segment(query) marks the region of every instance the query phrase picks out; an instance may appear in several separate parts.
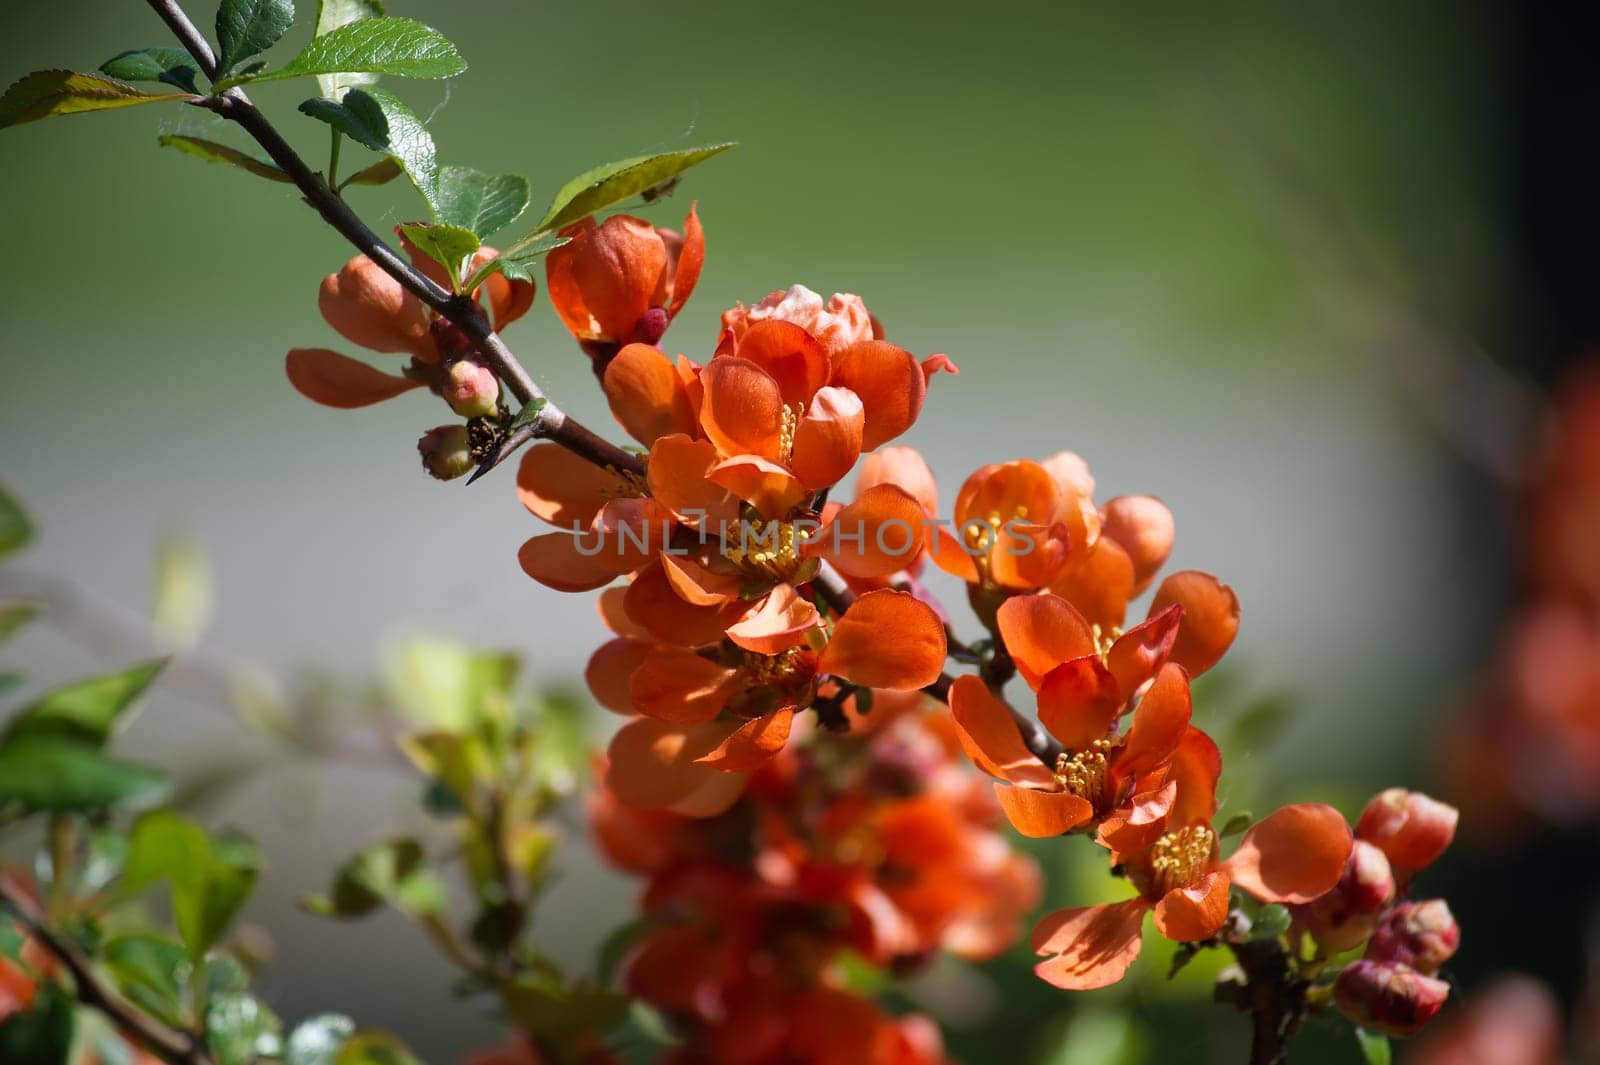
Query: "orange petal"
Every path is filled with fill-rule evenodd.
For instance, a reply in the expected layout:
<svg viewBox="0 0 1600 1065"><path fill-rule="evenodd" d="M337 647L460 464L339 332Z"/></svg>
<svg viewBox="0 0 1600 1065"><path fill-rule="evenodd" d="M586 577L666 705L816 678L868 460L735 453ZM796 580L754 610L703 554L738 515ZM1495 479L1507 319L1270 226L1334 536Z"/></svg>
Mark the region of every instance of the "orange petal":
<svg viewBox="0 0 1600 1065"><path fill-rule="evenodd" d="M848 390L829 386L817 390L794 432L791 466L794 472L807 487L814 491L834 485L851 470L862 450L864 411L860 399Z"/></svg>
<svg viewBox="0 0 1600 1065"><path fill-rule="evenodd" d="M591 656L585 669L585 679L592 694L601 706L618 713L630 715L637 712L631 697L630 682L633 673L643 661L651 648L650 644L640 640L620 637L603 643Z"/></svg>
<svg viewBox="0 0 1600 1065"><path fill-rule="evenodd" d="M546 288L550 301L563 323L574 336L581 338L595 335L599 329L589 310L573 273L573 263L577 246L594 228L593 218L586 218L561 230L561 236L572 238L570 242L549 252L546 258Z"/></svg>
<svg viewBox="0 0 1600 1065"><path fill-rule="evenodd" d="M1172 660L1184 666L1192 676L1197 676L1212 667L1231 645L1238 631L1240 619L1240 603L1233 589L1208 573L1190 570L1172 574L1166 578L1158 589L1151 606L1151 616L1174 605L1182 605L1184 613L1171 652Z"/></svg>
<svg viewBox="0 0 1600 1065"><path fill-rule="evenodd" d="M682 725L694 724L715 718L739 687L738 674L686 648L663 644L651 645L636 666L628 682L628 697L633 708L649 717Z"/></svg>
<svg viewBox="0 0 1600 1065"><path fill-rule="evenodd" d="M1093 815L1093 807L1088 801L1069 792L1044 790L997 783L993 787L1008 821L1023 835L1035 838L1045 838L1058 836L1088 821Z"/></svg>
<svg viewBox="0 0 1600 1065"><path fill-rule="evenodd" d="M715 358L701 373L700 380L705 390L701 410L701 424L707 436L724 456L753 455L775 461L779 458L783 413L783 402L777 382L755 363L740 358Z"/></svg>
<svg viewBox="0 0 1600 1065"><path fill-rule="evenodd" d="M1057 911L1044 918L1032 932L1032 946L1036 953L1049 958L1035 967L1035 973L1051 985L1068 990L1087 990L1111 985L1121 979L1141 951L1143 918L1150 906L1141 897L1124 902Z"/></svg>
<svg viewBox="0 0 1600 1065"><path fill-rule="evenodd" d="M684 305L696 287L703 265L705 249L704 232L697 214L697 202L692 202L684 223L682 244L672 268L671 300L667 309L669 318L675 317Z"/></svg>
<svg viewBox="0 0 1600 1065"><path fill-rule="evenodd" d="M1036 689L1045 675L1064 662L1096 653L1095 639L1089 623L1071 604L1049 593L1010 597L997 610L998 629L1006 650L1029 685Z"/></svg>
<svg viewBox="0 0 1600 1065"><path fill-rule="evenodd" d="M918 500L928 518L933 519L938 515L937 486L932 472L924 458L915 449L904 446L883 447L866 455L862 459L856 485L856 496L879 484L892 484L904 490Z"/></svg>
<svg viewBox="0 0 1600 1065"><path fill-rule="evenodd" d="M686 647L716 643L721 640L727 623L744 605L736 603L728 607L717 605L698 605L688 602L676 592L661 563L657 561L646 565L629 585L624 597L624 607L629 617L647 630L653 637L664 642Z"/></svg>
<svg viewBox="0 0 1600 1065"><path fill-rule="evenodd" d="M775 654L805 642L807 632L821 624L821 618L814 604L798 595L791 585L781 583L726 630L727 638L746 650L759 654Z"/></svg>
<svg viewBox="0 0 1600 1065"><path fill-rule="evenodd" d="M971 760L987 774L1018 784L1032 784L1045 788L1053 783L1053 774L1026 745L1010 710L992 694L982 680L971 674L956 678L951 687L948 699L958 739Z"/></svg>
<svg viewBox="0 0 1600 1065"><path fill-rule="evenodd" d="M531 307L535 298L536 286L532 280L512 280L497 272L484 282L492 323L496 331L502 331L508 326L525 315ZM484 247L475 258L474 269L498 256L496 249Z"/></svg>
<svg viewBox="0 0 1600 1065"><path fill-rule="evenodd" d="M711 570L693 558L670 551L663 551L660 557L664 572L674 590L685 602L698 606L721 606L736 598L744 582L737 572L730 569L724 572Z"/></svg>
<svg viewBox="0 0 1600 1065"><path fill-rule="evenodd" d="M1168 659L1175 640L1182 615L1182 607L1174 606L1160 611L1154 611L1147 620L1129 630L1115 641L1107 655L1107 664L1125 695L1131 697Z"/></svg>
<svg viewBox="0 0 1600 1065"><path fill-rule="evenodd" d="M932 683L941 674L947 650L943 624L932 609L904 591L878 590L865 593L849 607L835 625L830 639L819 660L819 670L842 678L858 685L902 691L919 689Z"/></svg>
<svg viewBox="0 0 1600 1065"><path fill-rule="evenodd" d="M564 532L553 532L528 539L519 551L518 560L525 572L536 581L559 591L574 592L591 590L604 586L631 568L608 545L599 543L595 537L584 537L585 550L579 551L579 538Z"/></svg>
<svg viewBox="0 0 1600 1065"><path fill-rule="evenodd" d="M1063 571L1051 584L1051 590L1075 605L1090 622L1105 629L1120 628L1124 621L1128 602L1133 595L1134 571L1132 561L1120 544L1106 537L1101 537L1081 555L1069 558Z"/></svg>
<svg viewBox="0 0 1600 1065"><path fill-rule="evenodd" d="M671 434L695 434L697 426L684 383L673 363L658 349L650 345L634 343L624 346L606 367L603 378L603 388L614 417L630 436L648 447L660 437Z"/></svg>
<svg viewBox="0 0 1600 1065"><path fill-rule="evenodd" d="M1159 672L1133 713L1133 719L1114 768L1119 779L1127 780L1145 775L1164 765L1182 741L1190 725L1192 704L1188 678L1182 667L1168 662Z"/></svg>
<svg viewBox="0 0 1600 1065"><path fill-rule="evenodd" d="M793 714L793 710L779 710L771 714L746 722L714 750L696 760L697 764L729 772L748 772L760 768L785 746L789 737Z"/></svg>
<svg viewBox="0 0 1600 1065"><path fill-rule="evenodd" d="M1092 654L1060 664L1043 678L1038 689L1038 716L1045 728L1070 751L1087 751L1096 740L1105 739L1119 715L1123 702L1114 677L1096 655Z"/></svg>
<svg viewBox="0 0 1600 1065"><path fill-rule="evenodd" d="M1001 526L996 535L993 547L989 553L991 578L1002 587L1017 589L1037 589L1054 581L1068 562L1072 539L1070 530L1060 522L1046 525L1012 519Z"/></svg>
<svg viewBox="0 0 1600 1065"><path fill-rule="evenodd" d="M1333 888L1343 874L1353 845L1351 829L1339 812L1321 803L1286 805L1255 824L1244 836L1237 851L1223 864L1235 883L1261 901L1297 904L1309 902Z"/></svg>
<svg viewBox="0 0 1600 1065"><path fill-rule="evenodd" d="M604 589L596 599L597 610L608 630L618 636L630 637L648 642L649 634L636 622L627 616L623 602L626 594L626 586L614 586Z"/></svg>
<svg viewBox="0 0 1600 1065"><path fill-rule="evenodd" d="M526 450L519 464L517 476L517 497L531 513L557 527L573 531L588 529L601 509L622 485L620 478L555 443L540 443Z"/></svg>
<svg viewBox="0 0 1600 1065"><path fill-rule="evenodd" d="M1216 745L1205 732L1191 724L1171 759L1168 778L1178 786L1168 816L1171 827L1175 829L1210 822L1217 810L1216 786L1221 773L1221 757Z"/></svg>
<svg viewBox="0 0 1600 1065"><path fill-rule="evenodd" d="M935 524L926 529L925 549L938 567L953 576L970 584L977 584L981 580L975 556L965 548L962 542L943 524Z"/></svg>
<svg viewBox="0 0 1600 1065"><path fill-rule="evenodd" d="M862 450L873 450L898 436L913 424L920 413L926 394L926 379L919 364L910 353L886 341L868 340L851 345L834 356L832 373L828 383L851 390L861 399L865 414Z"/></svg>
<svg viewBox="0 0 1600 1065"><path fill-rule="evenodd" d="M642 219L625 215L615 215L572 242L571 276L602 335L620 341L632 340L640 318L647 312L665 283L668 260L667 248L654 227Z"/></svg>
<svg viewBox="0 0 1600 1065"><path fill-rule="evenodd" d="M1134 793L1116 810L1101 821L1096 841L1111 851L1110 858L1113 865L1123 864L1133 854L1147 850L1162 834L1177 794L1177 782L1153 777L1147 782L1135 785Z"/></svg>
<svg viewBox="0 0 1600 1065"><path fill-rule="evenodd" d="M828 358L821 344L799 325L784 320L770 319L756 322L739 338L735 354L740 358L750 360L767 372L778 385L784 404L790 408L808 406L819 389L828 382L830 367Z"/></svg>
<svg viewBox="0 0 1600 1065"><path fill-rule="evenodd" d="M1135 578L1134 595L1143 590L1170 555L1175 537L1175 524L1170 510L1158 500L1149 496L1123 496L1108 501L1102 509L1102 535L1110 537L1123 547L1133 564Z"/></svg>
<svg viewBox="0 0 1600 1065"><path fill-rule="evenodd" d="M1178 942L1195 942L1210 939L1221 927L1226 918L1229 906L1230 879L1226 872L1210 872L1193 886L1174 889L1166 893L1155 908L1154 917L1157 928L1168 939Z"/></svg>
<svg viewBox="0 0 1600 1065"><path fill-rule="evenodd" d="M347 340L373 351L385 353L409 353L428 363L438 362L437 349L432 339L423 304L384 270L364 255L356 255L335 274L328 275L319 288L318 305L324 319Z"/></svg>
<svg viewBox="0 0 1600 1065"><path fill-rule="evenodd" d="M708 479L708 472L720 461L715 446L708 441L695 440L682 433L659 437L653 444L647 466L646 483L652 497L682 522L692 527L713 533L738 519L739 501L724 488Z"/></svg>
<svg viewBox="0 0 1600 1065"><path fill-rule="evenodd" d="M843 573L856 577L882 577L906 568L920 557L924 544L923 511L917 500L902 489L890 484L881 484L868 489L860 498L840 509L831 521L803 546L803 556L828 558Z"/></svg>
<svg viewBox="0 0 1600 1065"><path fill-rule="evenodd" d="M323 405L341 409L354 409L378 403L421 386L419 382L400 376L386 374L364 363L328 349L292 349L286 356L285 369L291 385L306 398Z"/></svg>
<svg viewBox="0 0 1600 1065"><path fill-rule="evenodd" d="M608 748L607 787L626 804L647 809L660 808L675 809L690 816L710 816L732 804L742 790L742 781L694 762L720 745L732 730L731 723L714 722L684 727L646 717L630 721L615 734Z"/></svg>
<svg viewBox="0 0 1600 1065"><path fill-rule="evenodd" d="M1096 483L1085 460L1072 451L1061 451L1039 463L1048 471L1063 495L1078 495L1093 498Z"/></svg>
<svg viewBox="0 0 1600 1065"><path fill-rule="evenodd" d="M748 502L766 518L782 518L806 499L808 492L799 479L778 463L752 455L740 455L722 461L711 467L705 476L713 483L735 496Z"/></svg>

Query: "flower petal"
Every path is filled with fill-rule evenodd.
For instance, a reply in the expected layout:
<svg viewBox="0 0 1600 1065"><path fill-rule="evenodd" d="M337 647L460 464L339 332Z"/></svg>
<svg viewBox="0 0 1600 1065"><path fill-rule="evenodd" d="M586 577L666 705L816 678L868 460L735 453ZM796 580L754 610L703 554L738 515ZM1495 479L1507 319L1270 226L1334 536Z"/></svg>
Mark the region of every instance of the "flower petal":
<svg viewBox="0 0 1600 1065"><path fill-rule="evenodd" d="M808 493L802 482L787 469L776 462L753 455L739 455L722 461L711 467L706 476L711 482L752 505L765 517L773 519L782 518L806 499Z"/></svg>
<svg viewBox="0 0 1600 1065"><path fill-rule="evenodd" d="M779 710L771 714L746 722L714 750L696 759L696 764L711 767L728 772L748 772L760 768L786 745L790 732L793 716L793 710Z"/></svg>
<svg viewBox="0 0 1600 1065"><path fill-rule="evenodd" d="M821 618L814 604L800 596L790 584L780 584L726 631L727 638L740 647L758 654L775 654L805 642L807 632L821 625Z"/></svg>
<svg viewBox="0 0 1600 1065"><path fill-rule="evenodd" d="M1131 725L1126 734L1123 746L1115 763L1114 771L1119 780L1139 778L1165 765L1184 738L1191 722L1192 704L1188 678L1181 666L1169 662L1160 671L1134 711Z"/></svg>
<svg viewBox="0 0 1600 1065"><path fill-rule="evenodd" d="M1121 627L1125 619L1128 601L1133 596L1134 570L1132 562L1122 545L1102 535L1084 554L1069 558L1063 571L1051 584L1051 590L1076 606L1090 622L1106 630Z"/></svg>
<svg viewBox="0 0 1600 1065"><path fill-rule="evenodd" d="M875 485L888 483L897 486L912 495L922 506L926 517L933 520L938 514L937 488L934 476L925 459L915 449L904 446L891 446L869 453L862 458L856 484L857 497Z"/></svg>
<svg viewBox="0 0 1600 1065"><path fill-rule="evenodd" d="M640 318L651 306L664 286L668 261L666 246L654 227L640 218L615 214L590 231L573 240L570 273L602 335L620 341L632 340Z"/></svg>
<svg viewBox="0 0 1600 1065"><path fill-rule="evenodd" d="M1145 588L1170 555L1175 537L1175 524L1170 510L1156 498L1148 496L1124 496L1109 500L1102 509L1102 535L1111 538L1124 548L1133 564L1135 582L1132 594L1137 595Z"/></svg>
<svg viewBox="0 0 1600 1065"><path fill-rule="evenodd" d="M849 346L834 356L832 373L828 383L850 389L861 399L865 414L863 450L871 451L897 437L913 424L920 413L925 398L927 383L921 367L910 353L885 341L868 339Z"/></svg>
<svg viewBox="0 0 1600 1065"><path fill-rule="evenodd" d="M735 352L737 357L754 362L769 374L779 387L783 403L790 408L808 406L819 389L827 383L830 369L829 360L820 342L800 326L790 322L773 319L755 322L739 339Z"/></svg>
<svg viewBox="0 0 1600 1065"><path fill-rule="evenodd" d="M1089 623L1071 604L1059 597L1048 594L1012 596L1004 601L997 610L998 629L1006 650L1029 685L1037 689L1044 676L1062 663L1096 653L1095 639Z"/></svg>
<svg viewBox="0 0 1600 1065"><path fill-rule="evenodd" d="M591 656L585 669L585 679L591 692L598 703L605 708L621 714L631 715L637 712L632 700L630 684L632 674L641 665L651 648L651 644L637 639L619 637L602 644Z"/></svg>
<svg viewBox="0 0 1600 1065"><path fill-rule="evenodd" d="M870 488L855 501L840 509L829 523L804 545L801 553L808 558L827 558L842 572L852 577L882 577L909 567L922 554L924 513L917 500L898 486L881 484Z"/></svg>
<svg viewBox="0 0 1600 1065"><path fill-rule="evenodd" d="M687 648L720 642L727 624L745 608L741 602L728 605L698 605L688 602L675 591L661 563L657 560L643 568L629 585L624 598L624 606L628 616L661 641Z"/></svg>
<svg viewBox="0 0 1600 1065"><path fill-rule="evenodd" d="M650 446L660 437L671 434L693 435L697 429L696 419L683 381L671 360L654 346L636 343L625 345L607 365L603 377L603 388L613 415L627 433L644 445Z"/></svg>
<svg viewBox="0 0 1600 1065"><path fill-rule="evenodd" d="M578 338L593 336L598 332L598 326L589 310L573 273L573 263L577 246L595 228L593 218L587 217L561 230L561 236L572 238L567 243L550 251L546 257L546 290L551 303L568 331Z"/></svg>
<svg viewBox="0 0 1600 1065"><path fill-rule="evenodd" d="M1202 730L1191 724L1171 759L1168 777L1177 787L1168 816L1169 826L1174 829L1210 822L1217 810L1216 786L1221 773L1221 757L1215 742Z"/></svg>
<svg viewBox="0 0 1600 1065"><path fill-rule="evenodd" d="M704 232L697 214L697 202L692 202L684 221L682 243L672 267L671 301L667 309L669 318L676 317L696 287L703 265L705 249Z"/></svg>
<svg viewBox="0 0 1600 1065"><path fill-rule="evenodd" d="M365 255L356 255L337 272L326 276L319 289L318 306L325 320L347 340L369 350L384 353L408 353L427 363L438 362L437 348L433 341L423 304L395 279Z"/></svg>
<svg viewBox="0 0 1600 1065"><path fill-rule="evenodd" d="M688 816L712 816L731 805L743 790L743 780L694 762L720 745L733 730L731 723L717 721L683 727L643 716L624 725L614 736L608 748L607 787L626 804L647 809L671 808Z"/></svg>
<svg viewBox="0 0 1600 1065"><path fill-rule="evenodd" d="M687 526L713 533L738 519L739 500L721 486L707 479L709 472L719 461L717 450L709 441L693 439L685 434L671 434L657 439L652 446L646 473L646 483L652 497Z"/></svg>
<svg viewBox="0 0 1600 1065"><path fill-rule="evenodd" d="M829 643L820 656L818 669L858 685L900 691L921 689L939 678L948 649L942 622L931 608L909 594L892 590L877 590L861 595L836 622Z"/></svg>
<svg viewBox="0 0 1600 1065"><path fill-rule="evenodd" d="M1010 710L992 694L982 680L972 675L964 675L955 679L950 690L948 700L960 744L974 764L989 775L1015 783L1047 787L1053 784L1053 774L1026 745Z"/></svg>
<svg viewBox="0 0 1600 1065"><path fill-rule="evenodd" d="M1035 973L1049 984L1068 990L1087 990L1111 985L1120 980L1137 957L1142 945L1142 926L1149 904L1140 897L1122 902L1058 911L1045 917L1032 932L1032 947L1038 955L1050 957L1035 967Z"/></svg>
<svg viewBox="0 0 1600 1065"><path fill-rule="evenodd" d="M1131 697L1152 677L1168 658L1175 641L1182 616L1182 607L1174 605L1152 613L1147 620L1130 629L1115 641L1107 655L1107 664L1125 695Z"/></svg>
<svg viewBox="0 0 1600 1065"><path fill-rule="evenodd" d="M1233 589L1207 573L1192 570L1175 573L1167 577L1158 589L1151 606L1152 616L1175 605L1183 606L1183 616L1171 652L1171 658L1186 668L1192 676L1197 676L1213 666L1229 648L1238 632L1240 617L1240 603Z"/></svg>
<svg viewBox="0 0 1600 1065"><path fill-rule="evenodd" d="M743 584L743 578L734 570L719 571L708 568L693 558L668 550L659 555L663 570L673 589L685 602L698 606L722 606L737 597Z"/></svg>
<svg viewBox="0 0 1600 1065"><path fill-rule="evenodd" d="M628 694L632 707L646 716L680 725L694 724L715 718L739 687L737 671L725 668L687 648L664 644L656 644L649 647L636 666L628 682Z"/></svg>
<svg viewBox="0 0 1600 1065"><path fill-rule="evenodd" d="M621 557L603 544L596 547L595 537L585 537L585 551L578 550L578 538L566 532L553 532L528 539L519 550L518 559L525 572L538 582L559 591L570 592L587 591L602 587L629 570Z"/></svg>
<svg viewBox="0 0 1600 1065"><path fill-rule="evenodd" d="M1093 807L1088 801L1069 792L1045 790L1004 784L997 781L994 787L1002 809L1011 825L1022 835L1034 838L1046 838L1058 836L1088 821L1093 815Z"/></svg>
<svg viewBox="0 0 1600 1065"><path fill-rule="evenodd" d="M1165 894L1155 907L1154 917L1156 926L1165 937L1176 942L1194 942L1210 939L1221 927L1226 918L1229 906L1230 879L1226 872L1215 871L1206 875L1194 886L1173 889Z"/></svg>
<svg viewBox="0 0 1600 1065"><path fill-rule="evenodd" d="M1060 664L1042 679L1038 692L1038 713L1040 722L1069 751L1082 751L1089 749L1095 741L1105 739L1116 721L1123 704L1115 678L1096 655L1091 654Z"/></svg>
<svg viewBox="0 0 1600 1065"><path fill-rule="evenodd" d="M829 386L816 391L805 414L795 427L790 467L806 486L814 491L832 486L845 476L854 465L862 450L864 409L859 398L849 390Z"/></svg>
<svg viewBox="0 0 1600 1065"><path fill-rule="evenodd" d="M540 443L526 450L520 461L516 480L518 498L529 511L550 524L576 533L588 529L601 509L623 484L617 475L601 468L558 444Z"/></svg>
<svg viewBox="0 0 1600 1065"><path fill-rule="evenodd" d="M700 420L706 435L724 456L752 455L775 461L779 458L784 405L778 383L757 364L740 358L713 358L699 376L704 389Z"/></svg>
<svg viewBox="0 0 1600 1065"><path fill-rule="evenodd" d="M1286 805L1255 824L1244 836L1237 851L1223 864L1235 883L1262 902L1307 903L1335 887L1344 871L1353 845L1352 831L1339 812L1321 803Z"/></svg>
<svg viewBox="0 0 1600 1065"><path fill-rule="evenodd" d="M419 382L401 376L386 374L365 363L328 349L292 349L286 355L285 368L289 382L302 395L319 404L340 409L354 409L381 402L419 387Z"/></svg>

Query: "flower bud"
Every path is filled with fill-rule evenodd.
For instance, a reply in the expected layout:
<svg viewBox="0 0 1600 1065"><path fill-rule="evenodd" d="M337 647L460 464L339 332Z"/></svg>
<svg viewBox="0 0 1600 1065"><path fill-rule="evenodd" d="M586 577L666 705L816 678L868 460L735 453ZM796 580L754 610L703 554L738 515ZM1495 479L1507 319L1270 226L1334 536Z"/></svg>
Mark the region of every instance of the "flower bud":
<svg viewBox="0 0 1600 1065"><path fill-rule="evenodd" d="M450 366L442 393L454 412L468 418L495 414L498 409L500 388L498 380L489 368L469 359L460 359Z"/></svg>
<svg viewBox="0 0 1600 1065"><path fill-rule="evenodd" d="M319 308L326 321L346 339L367 349L384 353L409 353L424 363L435 363L438 357L423 305L384 270L363 254L349 260L337 273L326 276L319 289Z"/></svg>
<svg viewBox="0 0 1600 1065"><path fill-rule="evenodd" d="M474 466L467 427L460 425L446 425L431 429L419 439L418 448L423 467L431 476L441 480L451 480L468 473Z"/></svg>
<svg viewBox="0 0 1600 1065"><path fill-rule="evenodd" d="M1395 885L1388 860L1379 847L1362 840L1355 840L1342 878L1332 890L1308 904L1293 907L1294 915L1311 933L1320 945L1331 953L1352 949L1367 939L1377 925L1380 911L1394 895Z"/></svg>
<svg viewBox="0 0 1600 1065"><path fill-rule="evenodd" d="M1456 953L1460 942L1460 929L1443 898L1401 904L1386 914L1368 945L1365 953L1367 958L1381 962L1392 962L1408 965L1424 973L1433 974Z"/></svg>
<svg viewBox="0 0 1600 1065"><path fill-rule="evenodd" d="M1403 883L1432 863L1447 849L1454 837L1459 814L1455 808L1421 793L1392 787L1380 793L1367 804L1356 827L1356 836L1380 847L1388 858L1396 880Z"/></svg>
<svg viewBox="0 0 1600 1065"><path fill-rule="evenodd" d="M570 241L547 256L547 288L553 305L571 334L581 342L654 343L685 302L697 282L704 253L704 237L692 206L682 236L629 215L614 215L597 225L589 218L561 230Z"/></svg>
<svg viewBox="0 0 1600 1065"><path fill-rule="evenodd" d="M1405 965L1361 959L1350 964L1338 976L1334 985L1334 1000L1340 1011L1354 1023L1363 1027L1402 1036L1413 1034L1420 1030L1438 1013L1448 996L1450 986L1446 982L1423 974Z"/></svg>

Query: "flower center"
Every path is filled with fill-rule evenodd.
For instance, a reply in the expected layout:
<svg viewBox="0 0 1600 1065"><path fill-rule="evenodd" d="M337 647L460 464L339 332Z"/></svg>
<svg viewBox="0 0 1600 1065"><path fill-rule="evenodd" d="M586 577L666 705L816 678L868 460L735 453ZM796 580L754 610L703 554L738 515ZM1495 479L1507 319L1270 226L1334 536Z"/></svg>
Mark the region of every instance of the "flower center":
<svg viewBox="0 0 1600 1065"><path fill-rule="evenodd" d="M1092 624L1091 630L1096 652L1103 662L1107 661L1111 649L1117 640L1123 635L1123 631L1120 627L1112 625L1104 627L1098 624Z"/></svg>
<svg viewBox="0 0 1600 1065"><path fill-rule="evenodd" d="M1189 887L1210 869L1216 847L1216 837L1209 825L1197 824L1162 836L1151 847L1152 886L1156 894L1164 895L1172 889Z"/></svg>
<svg viewBox="0 0 1600 1065"><path fill-rule="evenodd" d="M755 518L741 522L735 533L727 538L723 556L751 576L779 583L788 582L798 574L803 563L799 553L803 543L797 523Z"/></svg>
<svg viewBox="0 0 1600 1065"><path fill-rule="evenodd" d="M1110 780L1109 757L1114 741L1103 739L1094 742L1089 749L1079 752L1062 752L1057 759L1054 775L1055 782L1064 790L1088 801L1093 806L1097 816L1103 813L1107 804Z"/></svg>
<svg viewBox="0 0 1600 1065"><path fill-rule="evenodd" d="M804 413L803 405L797 403L792 407L783 407L780 433L778 463L786 467L792 465L795 433Z"/></svg>

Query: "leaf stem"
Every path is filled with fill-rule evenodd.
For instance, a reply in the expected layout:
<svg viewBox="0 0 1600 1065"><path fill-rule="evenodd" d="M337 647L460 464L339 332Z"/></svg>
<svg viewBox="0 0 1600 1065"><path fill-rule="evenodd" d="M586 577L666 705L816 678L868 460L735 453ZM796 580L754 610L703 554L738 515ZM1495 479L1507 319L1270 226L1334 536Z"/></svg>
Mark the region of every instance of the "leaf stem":
<svg viewBox="0 0 1600 1065"><path fill-rule="evenodd" d="M338 170L342 140L342 132L337 128L330 125L330 153L326 183L335 195L339 195Z"/></svg>

